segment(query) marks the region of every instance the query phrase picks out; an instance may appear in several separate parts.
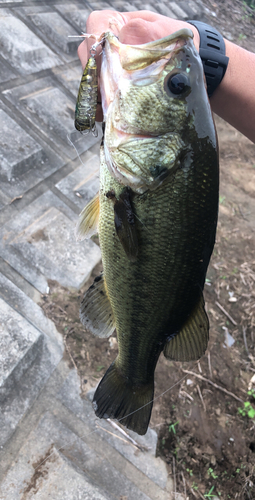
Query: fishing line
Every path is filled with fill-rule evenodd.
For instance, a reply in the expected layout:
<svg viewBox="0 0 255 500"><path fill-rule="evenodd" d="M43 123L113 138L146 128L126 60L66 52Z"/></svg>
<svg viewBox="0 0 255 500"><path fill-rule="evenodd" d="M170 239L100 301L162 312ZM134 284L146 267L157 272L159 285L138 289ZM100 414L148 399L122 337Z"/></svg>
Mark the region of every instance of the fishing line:
<svg viewBox="0 0 255 500"><path fill-rule="evenodd" d="M67 134L67 139L70 145L74 148L78 158L79 159L81 164L85 167L86 167L86 166L82 160L80 155L76 147L72 141L70 137L70 134ZM94 177L99 178L99 174ZM83 134L83 135L87 135L85 134L87 133Z"/></svg>
<svg viewBox="0 0 255 500"><path fill-rule="evenodd" d="M143 220L139 219L139 217L133 212L134 215L146 230L149 231L149 230L142 221Z"/></svg>
<svg viewBox="0 0 255 500"><path fill-rule="evenodd" d="M70 134L67 134L67 139L69 143L74 149L76 153L78 158L83 166L85 167L85 165L82 160L80 155L76 147L72 141L70 137ZM87 134L82 134L85 135Z"/></svg>
<svg viewBox="0 0 255 500"><path fill-rule="evenodd" d="M158 399L162 396L164 395L185 379L187 375L186 375L172 386L155 398L142 406L136 410L135 410L132 412L119 419L117 419L118 422L122 422L120 421L139 411L145 407L149 405Z"/></svg>
<svg viewBox="0 0 255 500"><path fill-rule="evenodd" d="M68 38L95 38L93 39L97 40L97 36L93 34L82 33L81 35L68 35Z"/></svg>
<svg viewBox="0 0 255 500"><path fill-rule="evenodd" d="M119 422L125 418L139 411L143 408L157 400L179 384L186 378L187 378L188 374L186 374L178 381L151 401L150 401L136 410L128 414L120 419L116 419L118 423ZM69 442L57 449L56 448L56 452L58 452L69 446L73 444L77 438L77 435L73 440ZM34 469L35 471L45 463L54 453L54 451L49 455ZM93 434L99 430L97 429L93 430L95 431L90 431L82 436L78 436L78 438L82 439L89 435Z"/></svg>

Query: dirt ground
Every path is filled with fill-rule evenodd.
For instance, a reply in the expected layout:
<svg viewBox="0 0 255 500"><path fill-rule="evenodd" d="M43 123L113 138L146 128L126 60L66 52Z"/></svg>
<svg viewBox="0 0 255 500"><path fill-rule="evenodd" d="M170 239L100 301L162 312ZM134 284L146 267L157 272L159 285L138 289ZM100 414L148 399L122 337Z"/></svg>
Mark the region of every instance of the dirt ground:
<svg viewBox="0 0 255 500"><path fill-rule="evenodd" d="M176 491L189 499L209 498L251 500L255 497L255 298L255 145L222 120L215 118L219 137L221 174L219 219L216 244L208 271L205 292L206 307L210 322L210 338L208 350L199 363L173 363L160 356L155 377L155 399L150 426L158 432L158 453L167 463L169 474L174 477ZM102 269L99 264L84 289L77 294L61 287L56 282L50 282L50 295L42 297L42 305L45 312L54 322L65 338L68 360L76 366L81 379L81 391L84 396L88 390L96 385L117 354L117 342L115 337L104 340L96 338L85 331L79 320L79 306L82 295ZM219 2L208 0L206 4L219 13L230 4L242 9L242 2ZM249 35L253 35L255 25L245 18L239 22L242 30L249 21L250 30L248 38L240 38L236 31L234 39L249 47ZM230 29L223 16L225 31Z"/></svg>
<svg viewBox="0 0 255 500"><path fill-rule="evenodd" d="M244 0L202 0L204 5L206 8L206 15L211 25L219 29L225 38L251 51L255 52L255 9L250 8Z"/></svg>

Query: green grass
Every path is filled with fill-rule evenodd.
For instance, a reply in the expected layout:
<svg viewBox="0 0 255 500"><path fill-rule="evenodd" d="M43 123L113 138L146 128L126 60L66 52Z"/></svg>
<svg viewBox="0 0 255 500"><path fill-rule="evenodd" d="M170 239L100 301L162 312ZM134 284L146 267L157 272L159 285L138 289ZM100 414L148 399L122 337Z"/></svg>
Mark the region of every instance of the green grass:
<svg viewBox="0 0 255 500"><path fill-rule="evenodd" d="M243 3L248 5L249 7L254 8L255 8L255 0L244 0Z"/></svg>

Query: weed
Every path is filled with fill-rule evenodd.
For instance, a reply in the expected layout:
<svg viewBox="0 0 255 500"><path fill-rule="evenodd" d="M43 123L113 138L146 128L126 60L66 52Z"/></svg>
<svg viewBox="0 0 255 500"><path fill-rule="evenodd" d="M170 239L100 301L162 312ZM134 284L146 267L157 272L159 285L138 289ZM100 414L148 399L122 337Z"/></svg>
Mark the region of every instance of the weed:
<svg viewBox="0 0 255 500"><path fill-rule="evenodd" d="M193 471L192 470L187 468L186 470L189 474L191 478L193 475Z"/></svg>
<svg viewBox="0 0 255 500"><path fill-rule="evenodd" d="M104 365L99 365L98 367L97 365L96 371L99 372L103 369L104 369Z"/></svg>
<svg viewBox="0 0 255 500"><path fill-rule="evenodd" d="M246 7L246 5L250 6L251 8L255 8L255 0L244 0L243 2L243 6Z"/></svg>
<svg viewBox="0 0 255 500"><path fill-rule="evenodd" d="M169 426L169 432L173 432L173 434L176 434L176 431L175 426L180 422L178 421L170 425Z"/></svg>
<svg viewBox="0 0 255 500"><path fill-rule="evenodd" d="M224 202L226 198L225 196L220 195L219 198L219 202L220 204L224 204Z"/></svg>
<svg viewBox="0 0 255 500"><path fill-rule="evenodd" d="M214 486L212 486L208 493L205 493L204 496L206 498L212 498L214 495L212 493L214 489Z"/></svg>
<svg viewBox="0 0 255 500"><path fill-rule="evenodd" d="M244 417L247 416L252 419L254 419L255 417L255 410L249 401L245 401L243 404L243 408L239 407L238 409L238 413L242 416ZM249 390L248 392L250 392Z"/></svg>
<svg viewBox="0 0 255 500"><path fill-rule="evenodd" d="M216 479L218 477L214 472L212 468L208 468L207 473L208 471L208 475L212 477L214 479Z"/></svg>
<svg viewBox="0 0 255 500"><path fill-rule="evenodd" d="M198 490L198 484L197 486L195 482L193 482L191 488L195 490Z"/></svg>
<svg viewBox="0 0 255 500"><path fill-rule="evenodd" d="M254 398L255 400L255 390L254 389L250 389L252 390L247 391L247 395L248 395Z"/></svg>

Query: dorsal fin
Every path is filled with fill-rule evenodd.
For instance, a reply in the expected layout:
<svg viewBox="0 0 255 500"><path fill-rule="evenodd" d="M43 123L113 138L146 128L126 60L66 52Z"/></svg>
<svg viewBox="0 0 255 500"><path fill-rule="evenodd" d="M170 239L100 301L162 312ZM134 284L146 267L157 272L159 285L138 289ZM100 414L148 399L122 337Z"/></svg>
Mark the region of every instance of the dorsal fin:
<svg viewBox="0 0 255 500"><path fill-rule="evenodd" d="M84 326L95 335L101 338L106 338L112 335L115 329L115 321L111 305L108 296L103 275L101 275L95 278L94 282L86 292L82 301L80 309L80 319Z"/></svg>
<svg viewBox="0 0 255 500"><path fill-rule="evenodd" d="M76 236L78 240L89 239L93 235L97 233L98 227L100 207L99 196L98 192L93 199L86 205L82 211L79 216L80 218L77 225L76 232Z"/></svg>
<svg viewBox="0 0 255 500"><path fill-rule="evenodd" d="M201 297L188 318L177 335L165 343L164 354L167 359L178 361L194 361L199 359L205 353L209 338L209 323L207 315L204 308L204 299L201 293Z"/></svg>

